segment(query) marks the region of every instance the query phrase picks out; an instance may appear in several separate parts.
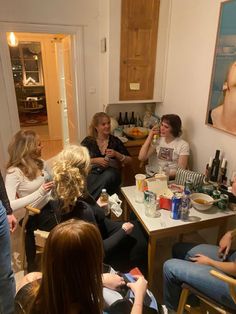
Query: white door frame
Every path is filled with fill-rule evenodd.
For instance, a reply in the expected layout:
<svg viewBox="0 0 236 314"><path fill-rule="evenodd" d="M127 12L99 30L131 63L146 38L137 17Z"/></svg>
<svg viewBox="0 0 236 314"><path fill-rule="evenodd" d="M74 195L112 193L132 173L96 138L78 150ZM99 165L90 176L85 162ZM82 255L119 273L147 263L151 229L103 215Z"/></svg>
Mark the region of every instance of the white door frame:
<svg viewBox="0 0 236 314"><path fill-rule="evenodd" d="M71 61L73 66L74 71L72 71L74 84L74 102L77 124L77 141L80 142L82 138L86 136L87 125L86 124L86 114L85 91L85 84L84 57L83 34L83 26L37 24L23 23L16 23L0 22L0 63L2 63L2 68L4 75L4 82L7 105L12 134L19 130L20 128L17 105L15 95L14 81L12 75L11 64L6 36L6 32L40 33L65 34L71 35L72 43L71 51L72 59Z"/></svg>

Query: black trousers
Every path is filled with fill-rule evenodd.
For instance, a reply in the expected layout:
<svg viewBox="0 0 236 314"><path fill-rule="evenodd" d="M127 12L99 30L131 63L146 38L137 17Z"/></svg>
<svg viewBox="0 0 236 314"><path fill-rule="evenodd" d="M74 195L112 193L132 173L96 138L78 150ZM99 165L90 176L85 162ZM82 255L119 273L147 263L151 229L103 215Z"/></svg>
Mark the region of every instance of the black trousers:
<svg viewBox="0 0 236 314"><path fill-rule="evenodd" d="M35 261L36 255L36 247L34 233L35 230L38 229L46 231L49 231L54 228L57 224L58 218L57 214L54 209L51 202L48 202L41 210L40 214L37 214L33 216L30 216L26 225L25 244L25 248L27 264L27 268L28 272L36 271L37 269Z"/></svg>
<svg viewBox="0 0 236 314"><path fill-rule="evenodd" d="M127 272L133 268L138 267L144 276L147 275L147 265L148 243L148 239L146 234L140 223L136 219L130 222L135 225L132 232L130 235L126 235L122 240L114 245L112 249L108 249L104 248L105 254L104 262L112 266L113 268L122 272ZM113 221L106 219L106 227L107 237L111 235L121 228L123 222L119 222Z"/></svg>
<svg viewBox="0 0 236 314"><path fill-rule="evenodd" d="M87 178L87 188L89 192L93 197L96 201L98 199L101 193L101 191L104 187L106 189L109 195L111 195L118 192L121 182L121 178L119 170L113 167L101 168L103 167L100 167L92 169Z"/></svg>

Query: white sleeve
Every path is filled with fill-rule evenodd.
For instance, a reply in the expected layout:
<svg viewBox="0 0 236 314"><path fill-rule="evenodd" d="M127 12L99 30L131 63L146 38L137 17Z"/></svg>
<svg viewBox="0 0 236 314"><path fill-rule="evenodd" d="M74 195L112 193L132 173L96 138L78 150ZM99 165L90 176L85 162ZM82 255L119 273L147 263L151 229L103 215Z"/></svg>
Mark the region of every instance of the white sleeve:
<svg viewBox="0 0 236 314"><path fill-rule="evenodd" d="M190 153L189 144L185 141L183 141L181 145L179 155L181 156L186 155L190 155Z"/></svg>
<svg viewBox="0 0 236 314"><path fill-rule="evenodd" d="M14 170L10 171L6 174L6 178L5 183L6 189L10 203L11 206L13 210L19 209L24 207L33 203L36 204L42 200L44 198L47 193L41 186L34 192L26 196L19 198L17 198L17 190L21 182L21 176L19 172L20 171Z"/></svg>

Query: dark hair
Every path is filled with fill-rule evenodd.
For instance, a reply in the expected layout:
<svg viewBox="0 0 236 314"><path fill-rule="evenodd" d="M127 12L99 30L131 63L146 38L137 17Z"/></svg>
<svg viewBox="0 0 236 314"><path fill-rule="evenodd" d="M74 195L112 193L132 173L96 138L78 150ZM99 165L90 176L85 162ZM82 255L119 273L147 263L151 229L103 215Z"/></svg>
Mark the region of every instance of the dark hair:
<svg viewBox="0 0 236 314"><path fill-rule="evenodd" d="M167 115L163 115L161 119L161 122L164 122L170 125L171 129L172 129L171 132L174 137L179 137L182 133L182 129L181 131L182 124L181 120L179 116L175 114L165 114Z"/></svg>
<svg viewBox="0 0 236 314"><path fill-rule="evenodd" d="M35 299L30 313L61 314L69 313L73 305L78 309L78 313L84 314L86 313L101 314L103 306L102 285L102 272L103 250L103 245L100 233L95 225L80 220L70 220L56 226L50 233L45 245L42 263L42 272L43 274L41 284L37 295Z"/></svg>

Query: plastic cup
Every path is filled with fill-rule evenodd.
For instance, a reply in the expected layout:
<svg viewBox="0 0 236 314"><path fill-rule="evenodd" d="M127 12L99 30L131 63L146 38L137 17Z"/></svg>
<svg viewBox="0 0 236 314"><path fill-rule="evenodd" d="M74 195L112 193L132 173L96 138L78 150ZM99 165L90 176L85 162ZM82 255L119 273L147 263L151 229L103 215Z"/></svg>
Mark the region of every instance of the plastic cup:
<svg viewBox="0 0 236 314"><path fill-rule="evenodd" d="M144 199L144 180L146 179L146 175L142 174L137 174L135 175L136 185L135 198L136 202L141 203L143 203Z"/></svg>

